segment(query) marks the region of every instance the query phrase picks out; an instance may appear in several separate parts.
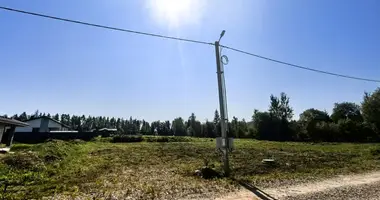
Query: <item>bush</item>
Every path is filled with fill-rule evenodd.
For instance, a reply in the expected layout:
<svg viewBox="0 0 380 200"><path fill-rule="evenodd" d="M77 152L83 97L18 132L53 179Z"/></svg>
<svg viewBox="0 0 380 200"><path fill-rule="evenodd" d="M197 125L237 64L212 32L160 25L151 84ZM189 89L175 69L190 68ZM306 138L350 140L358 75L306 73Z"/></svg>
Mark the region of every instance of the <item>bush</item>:
<svg viewBox="0 0 380 200"><path fill-rule="evenodd" d="M321 142L322 141L326 142L339 141L340 137L339 128L336 123L323 122L321 122L316 124L315 129L313 134L311 134L312 140L315 141Z"/></svg>
<svg viewBox="0 0 380 200"><path fill-rule="evenodd" d="M138 142L142 142L143 140L144 139L140 136L114 136L111 141L111 142L116 143L127 143Z"/></svg>
<svg viewBox="0 0 380 200"><path fill-rule="evenodd" d="M47 142L36 146L37 149L41 149L40 152L40 157L44 158L45 161L48 162L60 161L67 157L69 152L73 149L73 147L79 144L83 143L83 141L79 140L68 142L60 140L51 140Z"/></svg>
<svg viewBox="0 0 380 200"><path fill-rule="evenodd" d="M338 141L351 142L374 142L378 141L378 136L372 127L368 124L361 122L354 121L349 119L344 119L346 120L339 120L337 126L338 124L340 135L340 137Z"/></svg>

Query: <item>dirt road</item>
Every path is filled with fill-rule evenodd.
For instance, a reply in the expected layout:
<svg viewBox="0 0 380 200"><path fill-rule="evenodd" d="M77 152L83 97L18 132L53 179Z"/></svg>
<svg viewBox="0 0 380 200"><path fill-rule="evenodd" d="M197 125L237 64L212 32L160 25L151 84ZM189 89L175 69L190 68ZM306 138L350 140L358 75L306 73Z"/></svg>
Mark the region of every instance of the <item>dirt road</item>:
<svg viewBox="0 0 380 200"><path fill-rule="evenodd" d="M286 186L275 188L261 188L268 196L259 198L261 197L254 195L250 190L242 190L237 193L231 194L217 200L230 200L234 199L238 200L253 199L263 199L294 200L303 200L324 199L328 200L349 199L359 199L380 200L380 171L370 173L354 175L340 176L322 181L290 186Z"/></svg>

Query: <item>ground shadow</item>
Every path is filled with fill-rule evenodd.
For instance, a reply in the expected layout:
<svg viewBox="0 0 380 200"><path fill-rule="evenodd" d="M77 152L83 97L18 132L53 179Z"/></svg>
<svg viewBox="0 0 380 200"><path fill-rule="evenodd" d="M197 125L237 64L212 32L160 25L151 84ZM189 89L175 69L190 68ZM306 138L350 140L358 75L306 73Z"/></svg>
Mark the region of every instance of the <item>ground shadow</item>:
<svg viewBox="0 0 380 200"><path fill-rule="evenodd" d="M276 200L276 199L263 191L255 186L243 181L238 180L234 180L237 182L243 187L248 190L250 191L258 197L263 200Z"/></svg>

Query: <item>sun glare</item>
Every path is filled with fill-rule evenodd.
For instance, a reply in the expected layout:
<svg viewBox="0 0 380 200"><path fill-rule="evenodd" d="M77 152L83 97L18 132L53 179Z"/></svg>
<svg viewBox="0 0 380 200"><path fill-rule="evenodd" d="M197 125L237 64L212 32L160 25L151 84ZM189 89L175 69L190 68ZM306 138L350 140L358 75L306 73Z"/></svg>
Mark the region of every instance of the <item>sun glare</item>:
<svg viewBox="0 0 380 200"><path fill-rule="evenodd" d="M203 6L202 5L203 0L149 0L149 7L152 12L154 19L161 23L171 26L177 27L182 25L191 24L195 24L199 22L201 15Z"/></svg>

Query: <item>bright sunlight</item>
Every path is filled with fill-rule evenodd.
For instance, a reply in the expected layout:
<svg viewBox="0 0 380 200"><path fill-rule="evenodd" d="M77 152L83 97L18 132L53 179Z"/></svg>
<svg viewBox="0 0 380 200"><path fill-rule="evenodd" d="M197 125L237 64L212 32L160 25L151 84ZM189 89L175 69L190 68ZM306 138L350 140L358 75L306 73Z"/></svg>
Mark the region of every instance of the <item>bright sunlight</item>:
<svg viewBox="0 0 380 200"><path fill-rule="evenodd" d="M201 0L148 0L148 6L152 13L153 18L158 21L158 22L171 27L177 27L190 24L193 25L199 23L200 19L202 16L204 4L205 2Z"/></svg>

